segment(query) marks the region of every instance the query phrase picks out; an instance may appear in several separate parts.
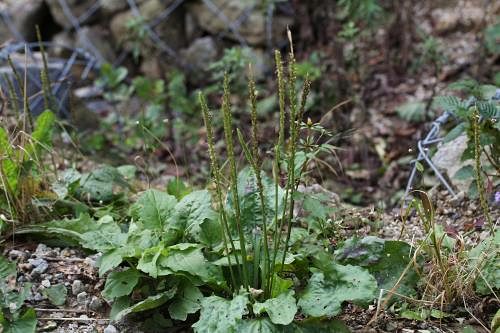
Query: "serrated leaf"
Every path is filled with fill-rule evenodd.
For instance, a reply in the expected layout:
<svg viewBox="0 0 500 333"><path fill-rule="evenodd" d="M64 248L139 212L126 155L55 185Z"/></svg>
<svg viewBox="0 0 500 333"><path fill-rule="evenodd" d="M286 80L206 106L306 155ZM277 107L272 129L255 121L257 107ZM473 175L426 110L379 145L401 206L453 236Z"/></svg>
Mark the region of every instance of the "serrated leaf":
<svg viewBox="0 0 500 333"><path fill-rule="evenodd" d="M466 128L466 124L464 123L460 123L447 133L443 140L444 143L449 142L455 139L461 135L464 132Z"/></svg>
<svg viewBox="0 0 500 333"><path fill-rule="evenodd" d="M293 296L295 292L291 290L281 294L275 298L268 299L263 303L255 303L253 306L254 313L259 314L266 312L269 316L271 322L275 324L286 325L290 324L293 320L297 311L297 307L295 298Z"/></svg>
<svg viewBox="0 0 500 333"><path fill-rule="evenodd" d="M213 296L207 297L202 300L201 307L200 318L192 327L195 333L230 333L237 332L237 329L241 322L242 318L247 312L248 299L246 295L236 295L231 301L217 296Z"/></svg>
<svg viewBox="0 0 500 333"><path fill-rule="evenodd" d="M343 302L348 301L356 303L366 303L370 302L377 297L377 284L375 278L364 269L356 266L348 265L344 266L331 263L329 268L329 272L315 271L310 279L307 286L299 299L298 305L304 314L314 317L332 317L341 312Z"/></svg>
<svg viewBox="0 0 500 333"><path fill-rule="evenodd" d="M134 288L137 284L139 280L140 274L136 269L130 268L117 272L113 272L108 275L102 295L108 299L112 299L131 294Z"/></svg>
<svg viewBox="0 0 500 333"><path fill-rule="evenodd" d="M142 222L145 228L153 230L161 230L168 219L171 215L177 202L174 196L172 196L164 192L154 189L150 189L141 194L141 195L135 204L131 208L134 216Z"/></svg>
<svg viewBox="0 0 500 333"><path fill-rule="evenodd" d="M36 329L37 320L36 318L36 314L34 309L30 308L25 311L20 317L13 321L8 321L4 318L0 321L2 325L3 329L2 333L35 333Z"/></svg>
<svg viewBox="0 0 500 333"><path fill-rule="evenodd" d="M165 292L149 297L144 300L137 303L121 311L115 315L115 320L118 321L124 317L132 313L142 312L145 311L160 307L168 301L176 294L177 288L173 288Z"/></svg>
<svg viewBox="0 0 500 333"><path fill-rule="evenodd" d="M42 294L47 297L52 304L56 306L60 306L64 304L66 301L67 295L67 291L66 287L62 284L57 284L43 290Z"/></svg>
<svg viewBox="0 0 500 333"><path fill-rule="evenodd" d="M169 313L171 318L177 320L185 321L187 319L187 315L195 313L201 308L201 302L203 298L203 295L199 289L195 286L190 283L186 282L181 286L179 291L168 308Z"/></svg>
<svg viewBox="0 0 500 333"><path fill-rule="evenodd" d="M314 318L309 318L300 322L287 326L282 332L289 333L352 333L349 329L342 321L334 319L330 319L325 321L321 321Z"/></svg>
<svg viewBox="0 0 500 333"><path fill-rule="evenodd" d="M500 116L500 111L496 104L492 102L486 101L478 101L476 104L480 115L484 118L487 119L499 118Z"/></svg>

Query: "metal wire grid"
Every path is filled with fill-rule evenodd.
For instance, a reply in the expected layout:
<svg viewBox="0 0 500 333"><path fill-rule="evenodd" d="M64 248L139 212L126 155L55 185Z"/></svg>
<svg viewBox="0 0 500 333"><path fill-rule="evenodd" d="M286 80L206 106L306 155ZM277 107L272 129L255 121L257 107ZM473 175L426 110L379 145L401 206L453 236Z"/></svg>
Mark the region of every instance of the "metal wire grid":
<svg viewBox="0 0 500 333"><path fill-rule="evenodd" d="M444 140L440 135L440 128L451 119L456 119L456 116L450 111L446 111L432 123L431 128L425 137L417 142L418 155L417 158L411 161L412 168L406 188L405 195L405 199L407 202L412 199L410 194L413 189L417 174L417 164L423 161L427 164L441 183L451 195L456 196L456 193L452 186L436 166L429 155L429 147L435 145ZM490 99L493 101L500 101L500 89L497 89L495 95ZM467 108L471 107L476 101L473 97L467 101ZM480 117L479 122L483 121L483 117Z"/></svg>
<svg viewBox="0 0 500 333"><path fill-rule="evenodd" d="M61 115L69 115L69 111L65 102L68 100L69 86L71 83L71 71L75 65L84 67L78 79L85 80L91 71L98 69L98 61L95 57L85 50L72 48L62 45L49 42L42 42L43 47L48 50L53 47L65 48L71 52L70 56L66 59L56 58L49 58L49 66L56 63L61 70L57 74L57 78L51 81L51 93L54 97L56 103L55 107ZM0 51L0 64L7 65L7 61L8 57L15 53L23 52L34 61L37 61L34 55L34 50L40 47L40 43L21 43L9 44ZM35 75L32 71L26 70L26 76L30 83L35 86L38 91L29 97L30 105L31 110L37 110L41 105L43 101L42 86L40 75ZM15 68L23 68L26 66L14 58L10 58ZM18 87L23 83L17 82ZM21 96L17 96L19 100Z"/></svg>
<svg viewBox="0 0 500 333"><path fill-rule="evenodd" d="M251 4L242 11L242 12L235 20L231 21L224 13L224 8L229 4L228 0L218 7L212 0L200 0L215 19L221 20L227 28L217 34L217 38L222 38L232 35L242 47L248 45L246 38L240 32L242 26L248 19L253 12L257 9L255 4ZM175 0L169 5L152 20L149 22L144 22L144 26L153 46L157 48L160 52L170 57L178 63L181 63L177 50L169 45L169 41L164 39L155 32L155 28L161 23L169 19L170 16L184 4L189 0ZM75 14L67 0L56 0L61 8L64 15L70 24L72 30L78 31L95 16L99 14L101 6L100 0L93 1L84 12L79 15ZM276 4L272 1L270 1L265 11L266 15L265 29L267 46L268 48L277 47L273 43L272 27L274 14L276 10ZM17 42L23 42L23 37L16 28L10 15L5 11L0 11L0 17L3 22L11 32ZM98 48L83 34L81 36L83 48L92 53L99 62L104 62L104 58L100 53ZM136 0L126 0L129 7L132 13L135 17L141 17L140 8ZM121 54L116 59L123 60L124 56ZM281 8L287 4L280 4Z"/></svg>

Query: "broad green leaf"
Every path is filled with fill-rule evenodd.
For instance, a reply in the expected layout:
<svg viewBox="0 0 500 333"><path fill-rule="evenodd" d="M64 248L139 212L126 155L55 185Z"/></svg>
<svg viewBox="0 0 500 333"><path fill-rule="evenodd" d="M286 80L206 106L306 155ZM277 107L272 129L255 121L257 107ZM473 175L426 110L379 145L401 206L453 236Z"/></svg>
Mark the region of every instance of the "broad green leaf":
<svg viewBox="0 0 500 333"><path fill-rule="evenodd" d="M275 298L268 299L263 303L255 303L253 306L254 313L259 314L266 312L269 316L270 320L275 324L286 325L290 324L293 320L297 311L297 307L295 298L293 296L295 292L291 290L281 294Z"/></svg>
<svg viewBox="0 0 500 333"><path fill-rule="evenodd" d="M455 173L453 177L458 180L467 180L472 179L475 177L475 173L474 169L472 165L466 165L461 168Z"/></svg>
<svg viewBox="0 0 500 333"><path fill-rule="evenodd" d="M255 319L246 319L240 322L237 327L235 331L239 333L280 333L283 331L271 322L268 318L259 318Z"/></svg>
<svg viewBox="0 0 500 333"><path fill-rule="evenodd" d="M37 320L36 318L36 314L34 309L30 308L25 311L16 321L10 322L3 317L1 323L3 327L3 333L35 333L36 329Z"/></svg>
<svg viewBox="0 0 500 333"><path fill-rule="evenodd" d="M365 268L374 276L377 281L379 289L391 290L399 279L406 268L412 259L411 246L405 242L399 241L388 241L372 236L368 236L361 239L357 238L348 239L335 253L338 261L343 264L348 264L361 266ZM414 269L410 268L400 282L396 291L401 294L410 296L416 292L415 289L418 282L418 277Z"/></svg>
<svg viewBox="0 0 500 333"><path fill-rule="evenodd" d="M332 317L340 313L343 302L347 301L364 304L370 302L377 297L377 283L373 276L368 273L365 269L355 266L348 265L344 266L332 263L326 273L315 269L306 287L299 300L298 305L304 314L314 317Z"/></svg>
<svg viewBox="0 0 500 333"><path fill-rule="evenodd" d="M161 313L157 312L155 312L152 317L146 319L142 325L141 326L142 331L149 333L163 333L168 332L168 328L171 328L173 325L172 320L169 318L165 318Z"/></svg>
<svg viewBox="0 0 500 333"><path fill-rule="evenodd" d="M496 313L491 322L491 332L497 333L500 328L500 309L498 309Z"/></svg>
<svg viewBox="0 0 500 333"><path fill-rule="evenodd" d="M200 241L202 237L202 230L200 226L205 220L210 219L214 220L218 217L211 207L211 198L210 193L206 190L201 190L192 192L181 199L175 207L173 215L165 226L165 232L164 239L167 245L172 244L184 235L195 241Z"/></svg>
<svg viewBox="0 0 500 333"><path fill-rule="evenodd" d="M11 262L6 258L4 256L0 256L0 280L2 280L12 275L16 275L16 264L12 262Z"/></svg>
<svg viewBox="0 0 500 333"><path fill-rule="evenodd" d="M476 273L475 290L481 295L487 295L492 293L491 288L498 290L500 287L500 234L497 230L495 236L491 236L483 241L468 253L470 269ZM478 273L480 270L481 274Z"/></svg>
<svg viewBox="0 0 500 333"><path fill-rule="evenodd" d="M91 172L83 175L80 180L80 186L77 188L76 193L79 197L85 200L108 202L112 200L115 196L114 189L118 186L122 188L126 188L129 186L117 169L110 166L104 166Z"/></svg>
<svg viewBox="0 0 500 333"><path fill-rule="evenodd" d="M466 128L466 124L462 122L456 126L451 130L447 133L443 140L444 143L449 142L455 139L461 135L465 130Z"/></svg>
<svg viewBox="0 0 500 333"><path fill-rule="evenodd" d="M247 167L242 170L238 175L238 192L240 203L241 220L247 233L251 232L253 228L257 226L261 227L263 222L258 186L255 174L252 169ZM262 172L262 179L264 195L264 201L267 220L267 224L270 225L275 212L275 186L272 180ZM278 214L282 215L284 192L281 187L278 187ZM233 206L231 194L228 198L228 207L232 209Z"/></svg>
<svg viewBox="0 0 500 333"><path fill-rule="evenodd" d="M168 194L175 196L177 200L180 200L191 192L191 188L186 185L183 181L178 178L174 178L169 181L168 181L166 189Z"/></svg>
<svg viewBox="0 0 500 333"><path fill-rule="evenodd" d="M158 259L162 256L168 256L168 251L161 245L154 247L145 250L142 254L137 266L137 269L149 274L151 277L155 278L161 275L167 275L173 273L173 271L169 269L161 269L158 265Z"/></svg>
<svg viewBox="0 0 500 333"><path fill-rule="evenodd" d="M145 228L153 230L161 230L168 219L171 215L177 202L174 196L172 196L164 192L154 189L150 189L143 193L132 207L133 215L141 221Z"/></svg>
<svg viewBox="0 0 500 333"><path fill-rule="evenodd" d="M13 155L7 131L4 127L0 127L0 166L7 179L7 183L12 191L16 192L18 180L18 175L19 171L18 167L15 162L15 158Z"/></svg>
<svg viewBox="0 0 500 333"><path fill-rule="evenodd" d="M116 320L116 316L122 311L130 307L130 303L131 299L127 294L127 296L123 296L118 298L114 300L111 308L109 316L111 320Z"/></svg>
<svg viewBox="0 0 500 333"><path fill-rule="evenodd" d="M121 229L111 216L106 215L95 222L94 230L83 233L80 237L80 243L83 247L101 252L109 251L124 245L127 239L127 234L121 232Z"/></svg>
<svg viewBox="0 0 500 333"><path fill-rule="evenodd" d="M198 288L190 283L186 282L181 286L179 291L169 306L168 310L171 318L177 320L185 321L187 319L187 315L195 313L201 308L201 302L203 298L203 295Z"/></svg>
<svg viewBox="0 0 500 333"><path fill-rule="evenodd" d="M142 301L135 304L121 311L115 315L115 320L118 321L122 318L132 313L142 312L156 308L161 306L171 299L172 299L176 292L178 288L173 288L169 290L153 296L151 296Z"/></svg>
<svg viewBox="0 0 500 333"><path fill-rule="evenodd" d="M161 269L168 269L177 273L188 273L187 277L191 276L196 277L207 283L211 283L216 285L220 285L224 283L221 269L206 260L202 252L202 248L197 244L181 243L167 248L167 254L163 255L158 258L158 264Z"/></svg>
<svg viewBox="0 0 500 333"><path fill-rule="evenodd" d="M212 296L204 298L201 303L201 310L199 319L192 327L195 333L230 333L237 332L243 316L247 313L247 309L248 299L246 295L236 295L231 301L217 296Z"/></svg>
<svg viewBox="0 0 500 333"><path fill-rule="evenodd" d="M99 267L99 276L101 277L107 272L110 270L119 266L123 260L123 257L121 249L114 249L110 251L105 253L100 257L99 258L97 262L97 266Z"/></svg>
<svg viewBox="0 0 500 333"><path fill-rule="evenodd" d="M102 295L108 299L112 299L128 295L132 292L135 286L137 285L140 275L140 273L136 269L130 268L125 269L125 270L117 272L113 272L108 275Z"/></svg>
<svg viewBox="0 0 500 333"><path fill-rule="evenodd" d="M57 284L45 289L41 292L45 295L53 305L58 306L65 304L67 296L67 291L66 287L62 284Z"/></svg>
<svg viewBox="0 0 500 333"><path fill-rule="evenodd" d="M37 118L35 122L35 128L31 135L33 142L33 149L30 153L34 153L39 154L46 149L52 145L52 137L56 118L53 112L49 110L44 110Z"/></svg>
<svg viewBox="0 0 500 333"><path fill-rule="evenodd" d="M59 176L58 180L52 184L51 188L57 195L59 199L64 199L70 193L74 192L82 175L76 170L71 168L63 171Z"/></svg>
<svg viewBox="0 0 500 333"><path fill-rule="evenodd" d="M293 285L293 281L290 279L285 279L280 277L276 274L275 273L273 280L272 290L271 293L272 297L276 297L290 289Z"/></svg>

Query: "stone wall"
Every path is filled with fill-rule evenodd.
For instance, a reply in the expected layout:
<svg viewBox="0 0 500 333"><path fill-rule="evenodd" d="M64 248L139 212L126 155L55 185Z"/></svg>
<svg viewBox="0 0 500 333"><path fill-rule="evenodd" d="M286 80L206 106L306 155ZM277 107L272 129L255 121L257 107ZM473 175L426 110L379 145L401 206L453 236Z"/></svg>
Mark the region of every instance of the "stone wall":
<svg viewBox="0 0 500 333"><path fill-rule="evenodd" d="M91 53L101 62L108 62L116 64L128 64L144 74L154 77L162 77L172 66L184 68L188 73L194 84L201 84L209 64L221 57L223 49L237 45L248 46L253 49L255 57L259 58L256 63L265 65L271 54L271 49L286 42L286 26L293 24L291 5L286 1L236 0L3 0L0 4L0 46L16 40L36 41L35 24L40 26L44 40L75 48L81 48ZM59 56L64 55L62 48L53 47L49 50Z"/></svg>

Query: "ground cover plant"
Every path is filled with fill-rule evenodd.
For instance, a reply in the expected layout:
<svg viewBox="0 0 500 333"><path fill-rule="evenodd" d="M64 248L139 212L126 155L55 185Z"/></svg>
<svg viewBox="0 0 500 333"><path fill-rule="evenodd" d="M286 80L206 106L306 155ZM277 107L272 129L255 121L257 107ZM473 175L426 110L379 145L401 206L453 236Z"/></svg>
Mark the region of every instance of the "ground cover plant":
<svg viewBox="0 0 500 333"><path fill-rule="evenodd" d="M291 42L285 58L279 50L274 51L274 83L255 78L250 47L225 48L219 60L207 65L207 86L193 88L187 74L176 68L160 79L137 74L129 64L117 68L105 63L89 87L98 91L107 106L122 107L137 102L140 112L105 111L94 128L81 130L73 119L62 118L52 101L46 63L41 73L45 111L32 115L28 101L15 98L18 87L25 97L27 82L13 66L14 80L6 76L8 91L0 90L4 115L0 129L0 243L5 250L0 257L0 332L68 331L127 332L391 332L406 329L428 332L496 332L500 328L498 202L499 91L496 86L469 79L445 86L436 80L426 85L425 98L406 102L394 98L391 119L420 125L441 112L452 113L451 127L444 126L443 146L460 137L465 144L458 171L450 178L467 182L466 190L453 197L432 184L432 174L419 165L422 180L405 200L398 201L395 214L389 216L387 206L395 186L379 206L361 208L351 205L365 203L367 193L382 192L374 182L362 194L354 182L337 194L326 190L333 175L370 181L356 156L347 157L359 146L336 146L345 141L344 124L328 125L345 106L353 104L353 112L372 112L363 95L371 93L366 81L372 77L368 60L377 63L364 48L369 33L380 27L378 19L392 15L381 1L338 1L340 11L333 19L346 66L338 70L351 79L348 87L350 98L330 106L336 83L322 81L332 64L324 64L329 55L325 49L303 54L299 62ZM447 63L437 38L419 32L413 73L428 66L436 79ZM128 21L132 61L138 64L155 46L147 43L146 23L140 19ZM386 141L377 139L376 152L384 162L370 172L381 174L399 173L390 162L398 153ZM495 52L495 25L484 30L485 54ZM354 136L365 135L369 126L348 132ZM412 127L401 126L395 140ZM46 62L43 46L39 45L42 61ZM480 78L491 83L493 73ZM317 111L326 103L329 112ZM383 116L377 126L387 126Z"/></svg>

